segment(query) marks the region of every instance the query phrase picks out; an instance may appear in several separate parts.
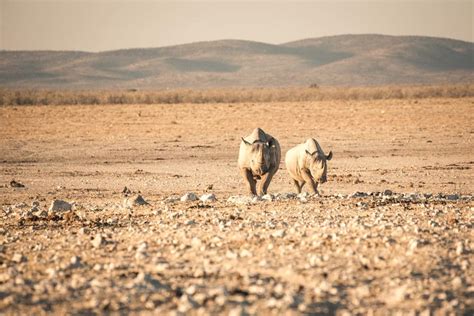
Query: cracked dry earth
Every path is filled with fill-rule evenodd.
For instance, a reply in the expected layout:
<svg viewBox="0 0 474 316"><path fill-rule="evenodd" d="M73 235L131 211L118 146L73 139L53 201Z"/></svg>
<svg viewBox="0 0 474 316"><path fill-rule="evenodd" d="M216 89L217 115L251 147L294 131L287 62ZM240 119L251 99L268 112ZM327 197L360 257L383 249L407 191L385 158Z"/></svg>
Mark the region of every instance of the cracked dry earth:
<svg viewBox="0 0 474 316"><path fill-rule="evenodd" d="M474 99L447 99L241 104L0 107L0 200L2 216L0 227L0 313L5 314L65 314L84 315L110 313L139 314L183 313L188 314L368 314L471 315L474 307L473 260L473 145ZM320 197L287 194L293 190L283 164L270 186L271 195L262 200L247 198L235 164L240 138L257 125L279 139L283 152L310 136L317 138L324 149L335 153L328 170L328 183L322 185ZM186 192L214 193L218 201L178 201ZM71 210L47 210L56 198L72 203ZM148 204L141 201L132 199L140 193Z"/></svg>

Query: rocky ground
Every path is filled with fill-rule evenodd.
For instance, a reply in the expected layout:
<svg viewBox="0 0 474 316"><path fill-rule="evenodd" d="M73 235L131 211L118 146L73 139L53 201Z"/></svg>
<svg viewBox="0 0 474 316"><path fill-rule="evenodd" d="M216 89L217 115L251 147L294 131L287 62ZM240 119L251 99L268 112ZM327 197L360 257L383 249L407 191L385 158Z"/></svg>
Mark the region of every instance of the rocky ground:
<svg viewBox="0 0 474 316"><path fill-rule="evenodd" d="M473 99L432 99L417 101L343 102L247 104L224 105L17 107L0 108L0 283L0 313L5 314L96 314L113 312L161 314L171 312L197 314L220 313L241 314L418 314L423 315L472 314L474 305L473 258L473 198L472 145ZM243 184L236 169L236 159L239 137L258 125L280 139L284 150L310 136L318 138L324 149L333 151L334 157L329 166L329 182L322 186L321 196L291 194L292 187L283 164L270 188L271 194L258 199L246 196Z"/></svg>

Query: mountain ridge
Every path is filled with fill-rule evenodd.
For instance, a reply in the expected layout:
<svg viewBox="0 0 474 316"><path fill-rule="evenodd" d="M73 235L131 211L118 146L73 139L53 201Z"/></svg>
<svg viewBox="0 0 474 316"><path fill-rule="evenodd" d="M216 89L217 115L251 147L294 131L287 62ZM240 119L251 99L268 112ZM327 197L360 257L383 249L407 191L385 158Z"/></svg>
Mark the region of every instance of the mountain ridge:
<svg viewBox="0 0 474 316"><path fill-rule="evenodd" d="M72 51L0 51L0 87L53 88L81 89L108 88L177 88L307 86L315 83L319 85L352 86L390 84L422 84L465 83L474 81L474 43L451 39L420 36L397 36L374 34L355 35L347 34L304 39L280 44L269 44L264 42L228 39L213 41L203 41L185 44L150 48L134 48L96 52Z"/></svg>

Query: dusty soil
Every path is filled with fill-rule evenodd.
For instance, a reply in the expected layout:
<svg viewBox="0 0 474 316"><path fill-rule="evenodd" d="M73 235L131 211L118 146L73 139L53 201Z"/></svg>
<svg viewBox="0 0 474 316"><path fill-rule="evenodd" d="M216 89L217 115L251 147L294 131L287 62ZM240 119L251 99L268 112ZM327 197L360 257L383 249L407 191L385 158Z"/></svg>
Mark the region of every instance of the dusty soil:
<svg viewBox="0 0 474 316"><path fill-rule="evenodd" d="M139 313L154 313L171 311L198 313L324 313L328 314L413 312L471 314L474 305L472 216L473 212L474 164L474 98L449 99L242 104L0 107L0 202L2 214L0 225L0 311L7 314L89 314L115 311ZM283 152L309 137L316 137L326 151L332 150L327 183L321 186L321 197L283 198L281 193L294 191L283 164L268 190L279 199L245 204L227 202L230 196L247 194L236 166L239 139L258 126L279 139ZM181 196L187 192L214 193L218 201L207 203L164 200L172 196ZM124 186L131 190L131 195L141 194L149 204L142 206L125 206ZM74 202L73 211L47 212L54 198ZM11 187L13 179L25 187ZM356 190L370 194L352 195Z"/></svg>

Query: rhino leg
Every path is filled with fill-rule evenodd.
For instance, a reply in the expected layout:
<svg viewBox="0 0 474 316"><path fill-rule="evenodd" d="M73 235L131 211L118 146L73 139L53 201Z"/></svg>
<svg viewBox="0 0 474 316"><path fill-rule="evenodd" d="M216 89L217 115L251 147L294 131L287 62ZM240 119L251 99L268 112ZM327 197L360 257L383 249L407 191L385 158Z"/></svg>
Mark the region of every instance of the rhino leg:
<svg viewBox="0 0 474 316"><path fill-rule="evenodd" d="M294 179L293 178L293 182L298 194L301 193L302 187L303 187L305 183L306 182L302 181L301 182Z"/></svg>
<svg viewBox="0 0 474 316"><path fill-rule="evenodd" d="M312 194L319 194L317 190L318 184L319 183L315 182L309 171L306 170L301 173L303 178L305 182L309 183L310 188L309 188Z"/></svg>
<svg viewBox="0 0 474 316"><path fill-rule="evenodd" d="M254 179L252 174L250 170L246 169L241 169L241 173L244 179L244 180L247 184L250 194L254 195L258 194L256 192L256 180Z"/></svg>
<svg viewBox="0 0 474 316"><path fill-rule="evenodd" d="M274 174L273 172L269 172L267 173L261 177L261 181L259 184L259 195L263 195L267 194L267 190L272 179Z"/></svg>

